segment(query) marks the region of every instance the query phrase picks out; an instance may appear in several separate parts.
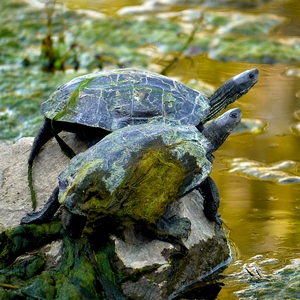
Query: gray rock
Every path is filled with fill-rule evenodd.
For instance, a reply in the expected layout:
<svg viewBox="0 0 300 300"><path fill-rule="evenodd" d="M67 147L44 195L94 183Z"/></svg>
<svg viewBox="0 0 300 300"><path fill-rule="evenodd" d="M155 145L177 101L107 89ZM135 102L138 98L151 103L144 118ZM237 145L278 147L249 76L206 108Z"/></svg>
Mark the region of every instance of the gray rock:
<svg viewBox="0 0 300 300"><path fill-rule="evenodd" d="M122 287L124 294L132 299L172 299L185 290L223 266L231 260L230 250L222 228L211 221L207 220L203 212L203 198L197 190L195 190L171 205L166 212L167 215L178 215L182 217L188 217L191 221L191 234L187 240L181 240L179 244L156 240L147 239L134 231L133 229L126 232L124 240L114 237L112 237L115 243L115 251L117 259L115 264L121 273L126 274L142 274L137 281L126 281L122 283Z"/></svg>
<svg viewBox="0 0 300 300"><path fill-rule="evenodd" d="M13 227L19 224L21 217L32 210L31 203L30 192L27 179L27 162L33 141L33 138L23 138L12 144L0 142L0 228L0 232ZM42 150L36 158L33 170L33 182L36 194L38 206L37 210L43 207L48 198L57 184L57 175L67 167L69 160L61 151L56 141L53 138ZM70 146L79 151L84 151L86 146L75 140L73 134L65 134L65 140Z"/></svg>
<svg viewBox="0 0 300 300"><path fill-rule="evenodd" d="M166 214L171 216L176 214L191 219L191 233L188 239L176 242L164 241L152 238L134 228L127 229L122 239L116 236L110 236L115 245L115 268L125 275L134 275L135 280L123 281L121 287L125 296L135 299L173 299L180 293L212 273L230 261L230 250L222 227L206 219L203 210L203 197L196 189L169 207ZM18 225L21 217L31 210L30 193L27 180L27 160L33 140L32 138L23 138L14 144L0 143L0 232ZM57 184L57 175L68 166L69 159L64 156L54 138L42 150L36 159L33 171L34 183L38 204L38 209L42 207ZM59 264L62 244L58 242L41 250L45 254L51 249L49 257L49 268L57 268ZM67 137L67 143L74 149L85 150L84 145L76 141L70 133Z"/></svg>

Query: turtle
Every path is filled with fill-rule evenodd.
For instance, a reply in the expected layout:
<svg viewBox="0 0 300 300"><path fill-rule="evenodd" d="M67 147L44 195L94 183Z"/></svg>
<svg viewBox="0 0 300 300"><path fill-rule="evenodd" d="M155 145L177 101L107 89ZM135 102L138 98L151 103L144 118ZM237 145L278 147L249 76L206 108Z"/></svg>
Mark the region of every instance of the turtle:
<svg viewBox="0 0 300 300"><path fill-rule="evenodd" d="M37 207L32 182L32 168L34 159L41 148L48 140L55 136L64 152L69 154L70 158L76 154L61 140L57 134L62 131L74 132L86 142L87 147L92 146L109 133L113 131L129 125L135 125L144 123L174 125L194 125L201 131L204 123L213 118L228 105L249 91L252 86L257 82L259 74L257 69L248 70L232 78L226 82L209 97L203 93L190 88L179 81L146 70L130 68L124 68L97 72L78 77L59 87L41 106L41 110L45 117L42 126L35 137L28 161L28 177L33 209Z"/></svg>
<svg viewBox="0 0 300 300"><path fill-rule="evenodd" d="M178 239L188 237L190 230L190 220L174 216L168 219L163 216L168 205L196 188L200 188L206 199L206 207L204 211L209 219L214 221L219 225L223 224L217 211L219 204L219 194L216 186L210 176L212 168L213 152L219 148L241 119L241 111L238 107L226 112L205 126L201 133L194 125L180 125L174 126L158 124L142 124L124 127L111 133L93 146L72 158L69 165L58 177L58 185L41 211L29 213L21 219L21 223L40 223L50 220L61 205L63 206L62 223L67 232L72 236L79 236L85 227L86 233L97 224L103 225L103 220L114 220L123 224L141 223L157 234Z"/></svg>

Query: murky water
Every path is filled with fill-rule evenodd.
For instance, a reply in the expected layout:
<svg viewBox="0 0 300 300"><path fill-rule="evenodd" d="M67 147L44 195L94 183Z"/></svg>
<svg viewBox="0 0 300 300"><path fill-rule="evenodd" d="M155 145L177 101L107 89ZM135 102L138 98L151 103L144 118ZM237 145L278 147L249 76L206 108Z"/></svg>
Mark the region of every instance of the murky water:
<svg viewBox="0 0 300 300"><path fill-rule="evenodd" d="M272 288L264 290L266 294L257 296L257 286L264 287L270 282L284 282L300 275L298 270L292 277L286 277L282 268L295 267L299 269L300 249L300 185L297 181L300 176L300 74L300 57L292 62L286 63L267 64L243 62L226 62L211 58L206 52L187 59L182 59L169 75L188 83L195 79L200 80L211 87L216 88L229 78L247 69L257 67L260 72L259 82L249 93L233 105L241 108L245 119L257 119L267 126L261 133L245 133L232 135L228 140L215 154L216 158L212 176L218 185L221 196L220 212L230 237L236 248L236 259L225 272L224 286L216 299L245 299L255 296L259 299L285 299L280 296L275 296L277 290ZM284 1L280 0L245 9L231 6L230 11L247 13L258 15L268 13L287 19L272 31L272 36L279 40L287 37L292 38L288 42L300 40L300 0ZM139 5L142 1L127 0L117 1L111 6L111 1L74 0L65 2L71 8L87 8L115 16L120 8L132 5ZM251 275L243 267L244 263L261 271L265 277ZM227 7L209 8L218 12L229 12ZM300 286L295 287L292 295L296 300L297 290L300 296ZM246 293L234 294L248 287L250 295ZM153 54L154 62L159 64L159 59ZM200 7L188 6L189 10ZM241 167L247 163L247 168ZM181 4L180 9L185 8Z"/></svg>

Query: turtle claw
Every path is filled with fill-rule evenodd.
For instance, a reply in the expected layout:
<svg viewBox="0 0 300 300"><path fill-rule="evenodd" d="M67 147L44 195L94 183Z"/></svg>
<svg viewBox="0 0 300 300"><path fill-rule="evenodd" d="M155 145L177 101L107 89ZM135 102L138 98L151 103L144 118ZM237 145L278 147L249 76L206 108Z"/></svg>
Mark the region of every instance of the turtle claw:
<svg viewBox="0 0 300 300"><path fill-rule="evenodd" d="M20 224L32 224L30 223L38 224L43 223L43 217L41 211L37 211L39 212L30 212L25 216L21 219Z"/></svg>
<svg viewBox="0 0 300 300"><path fill-rule="evenodd" d="M223 222L221 218L219 217L222 216L218 213L217 213L212 220L213 221L218 225L221 226Z"/></svg>

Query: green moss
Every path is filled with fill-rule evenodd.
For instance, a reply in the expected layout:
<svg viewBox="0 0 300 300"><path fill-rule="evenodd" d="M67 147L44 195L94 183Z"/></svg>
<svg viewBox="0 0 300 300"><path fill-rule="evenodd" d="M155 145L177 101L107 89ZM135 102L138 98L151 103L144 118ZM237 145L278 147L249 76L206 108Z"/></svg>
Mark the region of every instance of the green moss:
<svg viewBox="0 0 300 300"><path fill-rule="evenodd" d="M30 299L103 299L99 279L105 277L107 273L114 274L106 268L111 267L107 261L107 257L112 250L110 244L108 249L104 248L95 256L94 250L92 250L92 245L85 238L79 239L72 239L65 235L63 242L63 256L60 269L55 271L45 270L45 266L44 259L36 252L25 256L15 261L13 265L8 268L2 268L0 271L0 293L1 299L14 299L14 297L26 297ZM115 276L114 287L111 288L118 290L118 282ZM19 229L18 235L23 236ZM22 254L26 253L24 248ZM36 227L43 227L40 224ZM113 277L109 276L108 280Z"/></svg>
<svg viewBox="0 0 300 300"><path fill-rule="evenodd" d="M222 13L221 14L215 13L207 13L206 12L205 17L206 22L214 27L218 27L226 25L229 23L230 23L230 16L226 14Z"/></svg>
<svg viewBox="0 0 300 300"><path fill-rule="evenodd" d="M73 183L61 197L59 200L60 203L65 203L65 201L68 201L68 197L72 197L72 203L76 203L81 211L87 214L91 211L93 211L98 215L102 216L109 203L111 203L111 193L106 189L106 185L104 179L109 174L99 169L99 163L101 164L103 160L102 159L98 159L84 165L79 171ZM71 196L76 195L76 198Z"/></svg>
<svg viewBox="0 0 300 300"><path fill-rule="evenodd" d="M15 261L12 265L7 268L0 270L0 284L8 285L16 288L24 285L24 280L30 279L39 274L42 270L45 264L44 258L38 255L28 255Z"/></svg>
<svg viewBox="0 0 300 300"><path fill-rule="evenodd" d="M0 268L3 268L12 263L15 258L19 255L25 251L29 251L36 248L41 246L49 241L61 236L62 224L58 221L53 222L41 225L20 225L10 230L1 233L0 238Z"/></svg>
<svg viewBox="0 0 300 300"><path fill-rule="evenodd" d="M0 287L0 299L5 300L10 300L11 298L8 294L8 293L5 289Z"/></svg>
<svg viewBox="0 0 300 300"><path fill-rule="evenodd" d="M93 254L86 239L71 239L68 237L64 237L64 248L62 264L60 270L62 274L56 274L55 278L56 280L56 287L60 294L59 299L71 298L72 299L78 299L78 295L83 299L95 299L98 293L96 289L97 283L97 275L93 264L90 259ZM72 295L68 296L71 291ZM66 276L62 276L63 273Z"/></svg>
<svg viewBox="0 0 300 300"><path fill-rule="evenodd" d="M159 217L163 214L167 206L167 205L176 200L180 188L185 177L185 169L177 159L170 153L170 149L166 147L161 149L148 149L146 153L136 162L131 164L132 166L127 173L123 181L116 191L114 196L118 198L122 197L123 201L122 209L119 211L120 217L127 215L136 220L141 220L152 224L156 222Z"/></svg>
<svg viewBox="0 0 300 300"><path fill-rule="evenodd" d="M106 181L117 174L105 174L98 165L99 160L92 161L81 168L72 185L61 198L59 202L67 204L70 200L74 206L85 214L87 218L86 233L92 229L95 223L101 222L105 217L109 216L118 223L127 226L133 221L141 221L146 224L155 224L158 218L162 216L168 204L176 200L185 178L186 172L185 168L179 160L171 154L171 150L166 145L158 148L149 148L144 152L139 154L131 161L122 181L111 194L106 187Z"/></svg>
<svg viewBox="0 0 300 300"><path fill-rule="evenodd" d="M72 116L72 112L76 106L78 102L78 98L81 91L89 85L91 81L93 81L95 77L89 77L85 79L76 87L76 88L71 95L68 102L64 105L64 106L53 118L53 120L58 120L66 115L70 115L70 119Z"/></svg>
<svg viewBox="0 0 300 300"><path fill-rule="evenodd" d="M266 19L256 19L241 23L239 22L229 27L226 31L226 33L234 34L239 35L268 35L272 29L273 28L278 25L283 21L280 20L264 18Z"/></svg>
<svg viewBox="0 0 300 300"><path fill-rule="evenodd" d="M34 278L28 282L24 282L24 287L20 288L19 290L15 292L18 296L26 296L28 300L29 299L55 299L55 294L56 290L54 285L55 283L52 277L52 272L48 271L46 271L41 273L38 277Z"/></svg>
<svg viewBox="0 0 300 300"><path fill-rule="evenodd" d="M113 266L114 254L114 246L109 242L102 246L95 254L95 261L97 266L99 277L100 275L102 285L105 287L105 292L108 298L112 296L112 299L117 299L121 300L125 299L121 291L120 284L123 278L122 274L118 274Z"/></svg>

